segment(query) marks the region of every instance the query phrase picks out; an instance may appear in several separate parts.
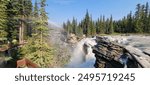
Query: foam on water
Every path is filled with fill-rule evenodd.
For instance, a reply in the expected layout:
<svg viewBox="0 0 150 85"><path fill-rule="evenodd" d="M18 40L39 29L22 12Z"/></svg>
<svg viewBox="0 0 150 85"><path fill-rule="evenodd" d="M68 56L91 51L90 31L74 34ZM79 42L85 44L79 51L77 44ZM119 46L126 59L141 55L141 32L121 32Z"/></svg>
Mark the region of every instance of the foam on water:
<svg viewBox="0 0 150 85"><path fill-rule="evenodd" d="M78 68L82 67L83 69L83 67L87 68L90 67L91 68L95 66L93 66L94 64L96 59L95 58L94 53L92 53L92 46L96 45L96 43L95 38L87 38L83 39L79 42L77 44L72 53L72 58L71 56L70 62L67 67L73 67ZM86 46L87 47L84 46L85 44Z"/></svg>

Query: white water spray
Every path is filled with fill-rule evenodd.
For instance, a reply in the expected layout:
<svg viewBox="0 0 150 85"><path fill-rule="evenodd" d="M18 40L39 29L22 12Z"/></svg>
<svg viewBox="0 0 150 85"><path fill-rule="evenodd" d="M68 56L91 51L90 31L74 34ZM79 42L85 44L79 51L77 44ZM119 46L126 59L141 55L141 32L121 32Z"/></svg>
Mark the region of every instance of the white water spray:
<svg viewBox="0 0 150 85"><path fill-rule="evenodd" d="M87 38L83 39L79 42L77 44L74 50L73 51L72 56L70 62L67 67L78 68L90 68L94 67L94 64L96 59L94 55L94 53L92 53L92 46L96 45L97 44L95 40L95 38Z"/></svg>

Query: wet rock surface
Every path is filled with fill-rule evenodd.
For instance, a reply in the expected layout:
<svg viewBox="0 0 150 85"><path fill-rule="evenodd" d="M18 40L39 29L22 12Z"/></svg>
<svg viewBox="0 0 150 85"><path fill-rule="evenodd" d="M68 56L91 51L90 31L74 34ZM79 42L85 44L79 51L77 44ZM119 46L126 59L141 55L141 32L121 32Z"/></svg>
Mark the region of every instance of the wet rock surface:
<svg viewBox="0 0 150 85"><path fill-rule="evenodd" d="M95 55L96 59L94 67L95 66L97 68L131 68L146 67L150 67L150 64L148 60L150 59L150 55L148 58L141 50L141 54L137 53L136 49L130 49L130 47L126 48L126 46L123 46L118 44L114 42L109 41L106 37L98 37L96 38L97 46L96 44L93 48L93 52ZM142 57L138 57L134 54L138 54Z"/></svg>
<svg viewBox="0 0 150 85"><path fill-rule="evenodd" d="M142 52L144 53L145 53L145 54L150 56L150 49L146 49Z"/></svg>

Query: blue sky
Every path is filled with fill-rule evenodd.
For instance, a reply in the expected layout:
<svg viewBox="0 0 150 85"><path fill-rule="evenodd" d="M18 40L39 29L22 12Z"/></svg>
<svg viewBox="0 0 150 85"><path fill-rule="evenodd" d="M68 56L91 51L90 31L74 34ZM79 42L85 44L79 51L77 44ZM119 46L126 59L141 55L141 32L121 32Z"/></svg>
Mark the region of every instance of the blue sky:
<svg viewBox="0 0 150 85"><path fill-rule="evenodd" d="M149 2L150 5L150 0L47 0L48 7L47 5L46 11L48 12L49 20L50 21L54 22L58 24L61 24L69 19L72 20L73 17L77 18L78 21L82 20L85 15L86 11L87 8L89 12L89 15L90 13L95 21L101 15L105 15L106 17L110 17L111 13L115 20L121 19L122 17L126 15L131 11L133 11L134 13L137 4L139 3L144 4L147 2Z"/></svg>

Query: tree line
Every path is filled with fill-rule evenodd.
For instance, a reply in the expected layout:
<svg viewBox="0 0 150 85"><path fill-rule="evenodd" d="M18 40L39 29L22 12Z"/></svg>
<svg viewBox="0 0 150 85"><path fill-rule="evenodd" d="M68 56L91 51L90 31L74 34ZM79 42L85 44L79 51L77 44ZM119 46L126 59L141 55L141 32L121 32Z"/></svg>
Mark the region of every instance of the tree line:
<svg viewBox="0 0 150 85"><path fill-rule="evenodd" d="M4 40L5 40L11 44L11 46L14 45L18 45L20 46L16 49L12 51L14 52L8 57L11 57L16 60L24 58L28 58L29 59L41 67L49 67L51 62L53 58L53 48L47 43L48 31L48 21L47 12L45 11L46 5L47 7L46 0L35 0L35 3L32 3L32 0L0 0L0 42ZM2 48L2 46L5 44L0 44ZM14 54L14 56L11 55Z"/></svg>
<svg viewBox="0 0 150 85"><path fill-rule="evenodd" d="M148 2L145 4L137 4L136 9L134 14L132 11L122 18L123 19L117 20L113 20L113 18L111 14L110 18L107 18L103 15L100 16L96 21L92 20L92 18L89 14L88 10L87 9L86 14L84 18L84 19L79 22L78 23L76 18L75 20L74 16L72 21L68 20L68 21L63 23L63 27L66 31L67 35L68 34L72 33L77 35L78 36L82 36L83 34L87 36L92 36L101 34L105 34L122 33L150 33L150 10Z"/></svg>

